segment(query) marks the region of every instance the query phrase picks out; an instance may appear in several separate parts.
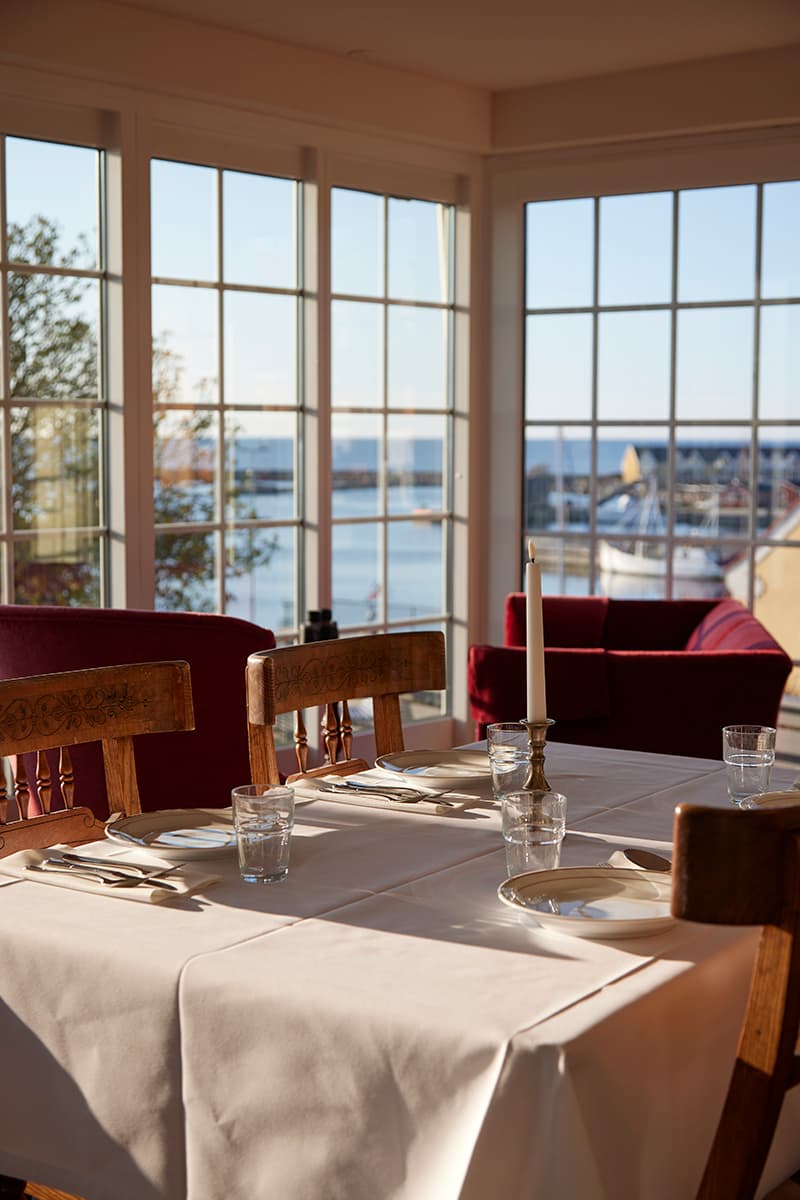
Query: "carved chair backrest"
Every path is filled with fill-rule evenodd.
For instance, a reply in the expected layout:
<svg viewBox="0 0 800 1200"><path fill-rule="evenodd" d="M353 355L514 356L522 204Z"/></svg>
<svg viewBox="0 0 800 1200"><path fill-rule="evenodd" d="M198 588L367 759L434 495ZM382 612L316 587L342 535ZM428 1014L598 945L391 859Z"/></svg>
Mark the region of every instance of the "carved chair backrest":
<svg viewBox="0 0 800 1200"><path fill-rule="evenodd" d="M299 771L307 770L308 748L303 709L313 706L323 706L322 730L328 763L336 763L340 749L345 760L351 757L352 727L348 701L371 697L376 755L404 749L400 696L410 692L444 690L446 683L444 636L439 632L419 632L378 634L303 644L249 655L247 670L247 685L251 772L254 782L277 783L280 779L272 729L279 714L296 712L294 740Z"/></svg>
<svg viewBox="0 0 800 1200"><path fill-rule="evenodd" d="M725 1102L697 1196L705 1200L741 1200L755 1196L786 1091L800 1083L800 1058L796 1053L800 1016L800 792L796 798L754 810L716 809L680 804L675 813L672 909L675 916L702 923L763 926L752 974L749 997L739 1036L737 1055Z"/></svg>
<svg viewBox="0 0 800 1200"><path fill-rule="evenodd" d="M0 756L9 764L16 814L9 822L9 794L5 775L0 771L0 857L22 848L39 848L61 841L89 840L104 828L88 808L74 805L81 799L80 780L75 781L69 747L99 740L102 746L109 812L141 812L132 738L141 734L190 730L194 727L189 665L180 661L111 666L0 681ZM57 786L62 807L51 811L54 789L52 761L56 763ZM30 781L25 756L35 753L35 779Z"/></svg>

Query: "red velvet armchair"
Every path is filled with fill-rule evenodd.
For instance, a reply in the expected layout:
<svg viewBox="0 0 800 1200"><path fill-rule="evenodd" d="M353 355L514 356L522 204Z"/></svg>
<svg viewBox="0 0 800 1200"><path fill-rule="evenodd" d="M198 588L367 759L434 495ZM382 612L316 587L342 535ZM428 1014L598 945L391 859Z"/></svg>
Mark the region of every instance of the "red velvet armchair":
<svg viewBox="0 0 800 1200"><path fill-rule="evenodd" d="M142 738L136 750L142 809L228 805L231 787L249 780L245 675L248 654L275 647L274 633L249 622L225 615L23 605L0 605L0 679L124 663L180 659L190 662L196 730ZM103 815L107 813L101 755L98 746L77 746L72 757L84 792L74 800Z"/></svg>
<svg viewBox="0 0 800 1200"><path fill-rule="evenodd" d="M748 610L734 600L616 600L603 597L545 597L543 603L548 714L555 720L548 740L713 758L721 757L721 727L734 722L775 724L783 690L792 665L788 655ZM512 592L506 599L505 646L474 645L470 648L468 670L471 707L478 737L484 737L487 723L523 718L525 705L525 594Z"/></svg>

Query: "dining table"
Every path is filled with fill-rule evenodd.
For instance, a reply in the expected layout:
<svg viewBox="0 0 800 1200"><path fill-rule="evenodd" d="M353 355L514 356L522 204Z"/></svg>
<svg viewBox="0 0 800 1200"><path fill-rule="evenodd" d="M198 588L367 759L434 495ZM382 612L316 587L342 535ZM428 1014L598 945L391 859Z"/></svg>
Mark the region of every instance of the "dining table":
<svg viewBox="0 0 800 1200"><path fill-rule="evenodd" d="M399 804L373 807L298 794L289 875L277 884L243 884L232 852L198 864L214 879L203 890L153 903L131 903L135 891L50 887L47 877L0 874L0 1046L0 1172L101 1200L570 1200L674 1200L695 1195L733 1064L758 931L675 922L637 936L589 938L537 923L536 914L504 904L497 895L507 869L498 807L484 785L466 807L434 813ZM628 847L670 856L674 808L679 802L729 806L722 761L553 743L545 751L549 785L567 797L567 831L560 850L560 866L597 866ZM759 1195L800 1167L799 1096L785 1103ZM789 787L790 772L774 771L773 787Z"/></svg>

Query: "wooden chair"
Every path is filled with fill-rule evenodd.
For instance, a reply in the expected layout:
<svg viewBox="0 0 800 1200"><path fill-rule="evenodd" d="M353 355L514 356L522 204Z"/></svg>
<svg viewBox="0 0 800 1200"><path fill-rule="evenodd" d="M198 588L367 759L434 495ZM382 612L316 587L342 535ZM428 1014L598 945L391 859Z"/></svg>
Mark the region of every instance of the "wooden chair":
<svg viewBox="0 0 800 1200"><path fill-rule="evenodd" d="M756 958L731 1081L698 1194L699 1200L748 1200L755 1195L773 1137L785 1093L800 1082L800 1058L796 1053L800 1016L800 792L797 801L756 810L716 809L680 804L675 814L672 913L687 920L714 924L763 926Z"/></svg>
<svg viewBox="0 0 800 1200"><path fill-rule="evenodd" d="M0 681L0 756L11 761L17 818L7 821L9 802L5 777L0 773L0 857L22 849L38 849L60 842L82 842L103 836L104 825L87 806L76 807L73 800L81 798L80 781L75 779L68 747L100 740L110 812L141 813L134 757L133 737L141 734L193 730L194 723L189 666L184 662L174 661L104 667ZM39 1200L79 1200L57 1189L0 1175L0 1200L29 1196ZM24 757L35 751L35 790L41 814L33 814L34 800ZM46 751L57 749L57 789ZM55 789L61 808L51 811Z"/></svg>
<svg viewBox="0 0 800 1200"><path fill-rule="evenodd" d="M361 636L305 644L250 654L247 666L247 689L251 772L254 782L277 783L280 778L272 729L279 714L296 712L294 739L299 772L307 772L308 742L303 710L312 706L323 706L322 729L328 764L336 764L341 750L343 763L351 761L352 725L348 702L360 698L372 698L376 755L403 750L404 744L399 695L424 690L444 690L446 683L444 636L438 632L412 632Z"/></svg>
<svg viewBox="0 0 800 1200"><path fill-rule="evenodd" d="M193 729L194 723L189 668L186 662L157 662L105 667L0 681L0 756L11 761L17 818L8 822L7 780L0 776L0 857L18 850L45 847L60 841L73 842L102 836L103 824L87 806L74 806L81 799L80 782L75 780L69 747L99 740L102 746L109 813L141 813L132 739L135 735ZM34 796L23 756L36 752ZM47 751L58 750L56 788ZM51 811L55 789L59 806Z"/></svg>

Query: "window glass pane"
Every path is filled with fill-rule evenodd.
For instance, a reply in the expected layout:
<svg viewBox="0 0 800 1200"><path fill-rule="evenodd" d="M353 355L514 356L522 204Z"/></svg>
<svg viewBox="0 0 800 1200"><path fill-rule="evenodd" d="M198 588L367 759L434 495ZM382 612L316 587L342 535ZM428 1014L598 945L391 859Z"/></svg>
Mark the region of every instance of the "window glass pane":
<svg viewBox="0 0 800 1200"><path fill-rule="evenodd" d="M756 552L755 567L754 613L795 661L800 660L800 623L797 619L800 571L800 534L797 528L800 513L796 513L794 529L790 536L790 541L799 542L797 546L766 547ZM787 685L787 691L794 696L800 695L800 667L795 666Z"/></svg>
<svg viewBox="0 0 800 1200"><path fill-rule="evenodd" d="M449 211L444 206L424 201L391 198L388 207L388 295L394 299L399 299L445 303L450 299Z"/></svg>
<svg viewBox="0 0 800 1200"><path fill-rule="evenodd" d="M225 402L229 405L268 405L295 406L297 402L297 302L293 296L239 292L226 292L223 299L225 371Z"/></svg>
<svg viewBox="0 0 800 1200"><path fill-rule="evenodd" d="M529 203L526 207L526 307L534 308L586 307L593 303L594 285L594 203L590 198Z"/></svg>
<svg viewBox="0 0 800 1200"><path fill-rule="evenodd" d="M753 341L754 316L751 307L741 308L683 310L678 313L677 350L676 409L678 417L686 419L747 419L752 415Z"/></svg>
<svg viewBox="0 0 800 1200"><path fill-rule="evenodd" d="M53 531L73 527L97 526L100 519L100 454L98 410L90 408L38 406L13 408L11 414L12 506L14 528L19 530Z"/></svg>
<svg viewBox="0 0 800 1200"><path fill-rule="evenodd" d="M11 396L28 399L71 399L97 397L99 385L98 359L100 294L100 281L59 275L25 274L10 272L8 276L9 374Z"/></svg>
<svg viewBox="0 0 800 1200"><path fill-rule="evenodd" d="M226 444L228 459L226 466L226 516L229 521L276 520L291 521L295 515L295 448L296 414L292 412L230 412L226 414Z"/></svg>
<svg viewBox="0 0 800 1200"><path fill-rule="evenodd" d="M758 405L760 417L768 419L800 419L800 305L763 306L761 313L759 371L759 396Z"/></svg>
<svg viewBox="0 0 800 1200"><path fill-rule="evenodd" d="M332 577L333 609L339 626L371 624L382 620L383 589L381 551L381 526L376 523L361 523L350 525L335 525L332 531Z"/></svg>
<svg viewBox="0 0 800 1200"><path fill-rule="evenodd" d="M153 390L155 403L217 403L219 370L217 326L217 295L209 290L162 285L152 287L153 369Z"/></svg>
<svg viewBox="0 0 800 1200"><path fill-rule="evenodd" d="M237 530L230 541L225 576L226 591L225 611L270 629L286 628L297 623L295 607L295 587L296 571L295 532L292 528L254 529Z"/></svg>
<svg viewBox="0 0 800 1200"><path fill-rule="evenodd" d="M625 428L600 428L598 436L598 502L596 520L599 537L597 549L598 583L601 594L621 598L659 598L665 595L667 518L669 487L669 433L666 427L631 427Z"/></svg>
<svg viewBox="0 0 800 1200"><path fill-rule="evenodd" d="M218 279L218 258L217 173L213 168L183 163L153 160L151 164L151 272L156 277L209 281Z"/></svg>
<svg viewBox="0 0 800 1200"><path fill-rule="evenodd" d="M525 442L525 529L535 531L576 527L580 529L588 528L588 517L590 506L589 484L591 473L591 432L589 428L545 427L528 427Z"/></svg>
<svg viewBox="0 0 800 1200"><path fill-rule="evenodd" d="M779 540L800 540L800 422L793 426L785 427L767 426L758 430L758 525L765 538ZM800 581L798 576L798 586L793 590L796 597Z"/></svg>
<svg viewBox="0 0 800 1200"><path fill-rule="evenodd" d="M10 259L30 263L50 263L87 269L97 268L100 264L98 232L98 189L100 154L94 149L26 139L8 138L6 142L6 203Z"/></svg>
<svg viewBox="0 0 800 1200"><path fill-rule="evenodd" d="M536 559L542 567L542 590L544 594L571 595L589 595L590 586L589 569L589 543L580 539L536 536ZM521 575L520 588L524 586Z"/></svg>
<svg viewBox="0 0 800 1200"><path fill-rule="evenodd" d="M766 298L800 297L800 181L765 184L763 191L762 274L761 295Z"/></svg>
<svg viewBox="0 0 800 1200"><path fill-rule="evenodd" d="M390 308L388 315L388 404L395 408L444 408L447 403L447 354L449 313L435 310L404 308Z"/></svg>
<svg viewBox="0 0 800 1200"><path fill-rule="evenodd" d="M756 188L752 186L702 189L680 192L679 199L678 278L678 301L703 301L748 299L754 296L756 236Z"/></svg>
<svg viewBox="0 0 800 1200"><path fill-rule="evenodd" d="M592 349L593 327L591 314L530 316L526 320L526 388L525 395L526 417L530 419L551 419L557 415L563 419L590 419L592 410Z"/></svg>
<svg viewBox="0 0 800 1200"><path fill-rule="evenodd" d="M388 620L407 620L442 613L444 608L443 595L442 522L421 517L413 521L392 522L388 527Z"/></svg>
<svg viewBox="0 0 800 1200"><path fill-rule="evenodd" d="M737 429L695 426L676 430L675 465L674 528L677 536L699 538L739 538L747 536L749 531L751 445L749 428ZM735 550L720 552L719 558L727 558Z"/></svg>
<svg viewBox="0 0 800 1200"><path fill-rule="evenodd" d="M336 407L365 408L383 406L383 307L374 304L334 301L331 306L332 405Z"/></svg>
<svg viewBox="0 0 800 1200"><path fill-rule="evenodd" d="M219 448L215 414L202 410L198 412L174 411L164 408L156 412L154 427L154 500L156 525L193 522L211 522L217 517L216 488Z"/></svg>
<svg viewBox="0 0 800 1200"><path fill-rule="evenodd" d="M217 568L217 534L190 528L178 533L161 533L156 536L155 556L156 560L156 585L155 608L161 611L217 612L220 608Z"/></svg>
<svg viewBox="0 0 800 1200"><path fill-rule="evenodd" d="M671 192L641 195L627 195L601 198L600 206L599 301L601 305L628 305L669 302L672 294L672 254L673 198Z"/></svg>
<svg viewBox="0 0 800 1200"><path fill-rule="evenodd" d="M368 193L334 188L331 195L331 220L332 292L373 297L383 296L383 218L384 202L382 197Z"/></svg>
<svg viewBox="0 0 800 1200"><path fill-rule="evenodd" d="M446 418L442 416L415 416L394 416L389 419L387 447L388 485L387 499L389 514L417 513L421 517L430 512L441 512L444 506L443 471L446 431Z"/></svg>
<svg viewBox="0 0 800 1200"><path fill-rule="evenodd" d="M224 278L227 283L259 285L287 288L296 287L296 185L293 181L225 170L223 174L223 248Z"/></svg>
<svg viewBox="0 0 800 1200"><path fill-rule="evenodd" d="M358 516L378 516L381 505L382 419L375 415L332 414L332 514L334 518Z"/></svg>
<svg viewBox="0 0 800 1200"><path fill-rule="evenodd" d="M598 417L602 419L664 419L669 417L671 360L671 314L665 311L637 311L601 314L599 318L598 345Z"/></svg>
<svg viewBox="0 0 800 1200"><path fill-rule="evenodd" d="M23 539L14 543L14 603L95 607L101 604L101 575L102 539L98 536L62 532Z"/></svg>

